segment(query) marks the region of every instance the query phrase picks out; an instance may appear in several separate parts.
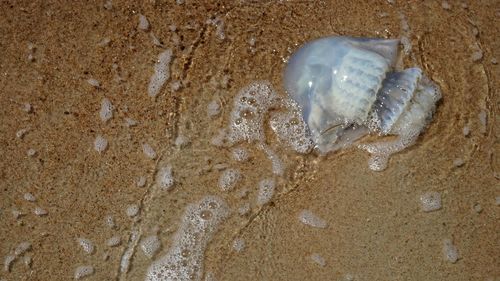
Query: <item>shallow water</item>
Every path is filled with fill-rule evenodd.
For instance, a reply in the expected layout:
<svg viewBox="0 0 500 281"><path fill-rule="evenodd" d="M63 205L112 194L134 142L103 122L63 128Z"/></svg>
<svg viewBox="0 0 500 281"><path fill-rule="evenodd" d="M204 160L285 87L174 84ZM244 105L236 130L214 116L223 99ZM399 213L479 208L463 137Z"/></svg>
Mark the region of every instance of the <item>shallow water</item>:
<svg viewBox="0 0 500 281"><path fill-rule="evenodd" d="M0 86L0 150L4 160L0 162L0 258L15 257L14 261L0 271L0 280L73 280L77 266L93 266L94 272L83 280L144 280L149 266L172 249L187 206L214 194L226 203L230 212L212 233L203 254L203 268L196 269L203 280L499 280L500 276L499 214L498 105L500 42L496 40L499 29L500 6L493 1L431 1L412 3L389 1L351 3L282 1L271 2L229 1L222 4L198 4L187 0L182 4L164 1L96 3L30 2L0 3ZM256 81L269 80L278 95L285 98L281 77L287 58L301 44L315 38L333 35L404 38L404 67L418 66L441 87L443 98L432 123L412 147L392 157L385 172L373 172L368 167L369 154L354 147L324 156L296 153L275 136L265 120L265 148L246 143L219 147L212 143L219 130L228 127L234 98L242 88ZM168 48L172 49L169 78L155 99L148 96L148 87L159 54ZM259 183L267 178L275 181L274 193L268 203L258 203ZM227 169L238 169L241 176L227 192L219 186L220 175ZM441 209L425 212L420 197L431 191L441 195ZM162 245L150 258L140 242L156 234ZM159 171L170 166L174 185L156 185ZM250 159L238 162L233 155L234 148L246 148ZM147 31L138 30L139 14L145 15L151 25ZM304 223L303 210L311 211L318 227ZM99 135L108 141L101 153L93 145ZM112 118L100 108L105 97L112 105ZM94 249L88 252L78 243L82 238L92 242ZM120 236L120 245L108 246L107 239ZM32 243L29 251L17 246L26 241ZM234 249L234 241L244 241L244 248ZM153 34L163 46L154 46ZM281 161L284 174L277 172Z"/></svg>

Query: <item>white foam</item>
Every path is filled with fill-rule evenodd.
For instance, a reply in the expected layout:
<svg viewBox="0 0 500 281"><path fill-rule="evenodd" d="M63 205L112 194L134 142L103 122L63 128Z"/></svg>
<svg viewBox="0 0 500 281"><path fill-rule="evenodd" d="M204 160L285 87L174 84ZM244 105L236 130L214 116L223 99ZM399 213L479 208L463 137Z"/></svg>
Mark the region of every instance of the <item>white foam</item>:
<svg viewBox="0 0 500 281"><path fill-rule="evenodd" d="M250 158L248 150L247 150L244 148L234 148L232 151L232 155L233 159L240 162L244 162L248 160Z"/></svg>
<svg viewBox="0 0 500 281"><path fill-rule="evenodd" d="M109 247L113 247L117 246L121 244L121 237L117 235L115 236L114 236L110 238L106 241L106 245Z"/></svg>
<svg viewBox="0 0 500 281"><path fill-rule="evenodd" d="M267 158L271 161L273 174L280 176L284 175L284 165L282 161L276 153L267 145L261 142L258 146L259 150L260 149L266 154Z"/></svg>
<svg viewBox="0 0 500 281"><path fill-rule="evenodd" d="M129 117L125 118L125 124L127 127L131 127L136 126L138 122L135 120L131 118L127 118Z"/></svg>
<svg viewBox="0 0 500 281"><path fill-rule="evenodd" d="M458 261L459 257L458 251L456 247L452 242L450 239L444 239L443 242L443 246L442 251L445 259L450 262L452 263L456 263Z"/></svg>
<svg viewBox="0 0 500 281"><path fill-rule="evenodd" d="M326 261L325 260L321 255L317 253L312 253L310 257L312 261L319 265L319 266L324 267L326 265Z"/></svg>
<svg viewBox="0 0 500 281"><path fill-rule="evenodd" d="M94 141L94 150L100 153L104 152L107 148L108 144L108 142L103 136L99 135L98 135Z"/></svg>
<svg viewBox="0 0 500 281"><path fill-rule="evenodd" d="M150 159L155 159L157 157L157 153L156 152L152 147L152 146L147 143L143 143L145 144L142 144L142 149L145 156Z"/></svg>
<svg viewBox="0 0 500 281"><path fill-rule="evenodd" d="M314 214L312 211L308 210L303 210L299 213L298 217L299 221L306 225L317 228L326 228L327 224L327 222L323 219Z"/></svg>
<svg viewBox="0 0 500 281"><path fill-rule="evenodd" d="M113 112L114 108L110 100L106 98L103 98L101 102L101 110L100 108L99 116L102 122L106 122L107 121L113 117Z"/></svg>
<svg viewBox="0 0 500 281"><path fill-rule="evenodd" d="M274 193L275 187L275 183L274 179L268 178L269 179L264 179L259 182L259 188L257 198L257 205L261 206L267 204L271 199Z"/></svg>
<svg viewBox="0 0 500 281"><path fill-rule="evenodd" d="M94 267L90 265L83 265L77 267L74 274L74 279L78 280L92 275L93 273L94 275Z"/></svg>
<svg viewBox="0 0 500 281"><path fill-rule="evenodd" d="M238 238L233 241L233 249L237 252L242 252L244 250L245 246L246 245L245 240L241 239L242 238Z"/></svg>
<svg viewBox="0 0 500 281"><path fill-rule="evenodd" d="M139 232L135 229L132 229L130 237L128 242L128 246L127 248L123 254L120 260L120 272L122 273L127 273L130 267L130 262L132 257L134 253L135 245L138 240L140 236Z"/></svg>
<svg viewBox="0 0 500 281"><path fill-rule="evenodd" d="M228 191L234 189L234 188L237 183L241 178L241 173L239 170L235 169L227 169L222 172L222 173L219 178L218 186L224 191Z"/></svg>
<svg viewBox="0 0 500 281"><path fill-rule="evenodd" d="M148 19L143 15L141 14L139 14L139 18L138 29L145 31L149 30L150 26Z"/></svg>
<svg viewBox="0 0 500 281"><path fill-rule="evenodd" d="M172 49L168 49L163 52L159 54L157 62L154 67L154 74L151 76L148 88L148 93L150 97L156 97L159 93L163 86L170 76L169 64L170 64L172 57Z"/></svg>
<svg viewBox="0 0 500 281"><path fill-rule="evenodd" d="M464 161L462 158L458 158L454 160L453 163L454 167L459 167L463 166L465 162Z"/></svg>
<svg viewBox="0 0 500 281"><path fill-rule="evenodd" d="M80 238L77 239L78 244L79 244L86 253L91 254L93 253L95 248L93 242L88 239L80 237Z"/></svg>
<svg viewBox="0 0 500 281"><path fill-rule="evenodd" d="M230 122L228 139L232 143L236 143L244 141L251 142L264 142L264 123L265 115L269 109L278 104L278 97L269 82L265 81L254 82L240 90L234 100L233 109L230 116Z"/></svg>
<svg viewBox="0 0 500 281"><path fill-rule="evenodd" d="M157 253L161 246L161 242L158 237L157 235L152 235L143 239L140 244L140 247L145 255L149 258L153 258L153 256Z"/></svg>
<svg viewBox="0 0 500 281"><path fill-rule="evenodd" d="M420 196L421 206L422 211L427 212L429 212L436 211L442 208L441 199L441 194L437 192L428 192Z"/></svg>
<svg viewBox="0 0 500 281"><path fill-rule="evenodd" d="M463 130L462 131L464 136L468 136L470 135L470 131L471 131L469 126L464 126Z"/></svg>
<svg viewBox="0 0 500 281"><path fill-rule="evenodd" d="M133 217L137 216L140 210L139 206L135 204L131 204L126 208L126 212L127 216L132 218Z"/></svg>
<svg viewBox="0 0 500 281"><path fill-rule="evenodd" d="M28 131L29 132L30 129L28 128L24 128L19 130L16 132L16 137L22 139L25 135Z"/></svg>
<svg viewBox="0 0 500 281"><path fill-rule="evenodd" d="M31 157L35 156L36 152L36 150L32 148L31 148L27 150L27 156Z"/></svg>
<svg viewBox="0 0 500 281"><path fill-rule="evenodd" d="M37 201L36 200L35 196L31 193L28 192L24 194L23 197L26 201L33 202Z"/></svg>
<svg viewBox="0 0 500 281"><path fill-rule="evenodd" d="M146 183L147 180L145 176L141 176L137 178L136 182L136 186L139 187L144 187Z"/></svg>
<svg viewBox="0 0 500 281"><path fill-rule="evenodd" d="M16 256L12 255L6 255L4 259L4 271L9 272L13 262L16 260Z"/></svg>
<svg viewBox="0 0 500 281"><path fill-rule="evenodd" d="M174 184L174 180L172 172L172 167L169 165L166 166L161 168L160 169L157 175L156 182L158 186L162 189L167 191L171 189L172 188Z"/></svg>
<svg viewBox="0 0 500 281"><path fill-rule="evenodd" d="M270 127L278 137L280 141L286 144L299 153L308 153L313 147L313 142L309 135L308 128L301 115L300 109L295 102L289 101L288 104L288 112L276 112L271 114L270 123Z"/></svg>
<svg viewBox="0 0 500 281"><path fill-rule="evenodd" d="M25 241L20 243L16 246L16 247L14 251L15 255L18 256L19 256L30 250L31 250L32 245L29 241Z"/></svg>
<svg viewBox="0 0 500 281"><path fill-rule="evenodd" d="M36 208L35 206L34 213L35 215L40 216L44 216L48 214L48 212L46 210L42 208L37 206Z"/></svg>
<svg viewBox="0 0 500 281"><path fill-rule="evenodd" d="M213 100L207 106L207 115L212 118L215 117L220 114L220 110L221 110L219 103L217 101Z"/></svg>
<svg viewBox="0 0 500 281"><path fill-rule="evenodd" d="M229 214L228 208L225 202L218 197L212 196L207 196L197 203L188 205L184 214L181 225L174 236L173 243L167 254L153 262L147 271L145 281L185 280L196 281L202 280L203 272L204 253L207 245L218 226Z"/></svg>

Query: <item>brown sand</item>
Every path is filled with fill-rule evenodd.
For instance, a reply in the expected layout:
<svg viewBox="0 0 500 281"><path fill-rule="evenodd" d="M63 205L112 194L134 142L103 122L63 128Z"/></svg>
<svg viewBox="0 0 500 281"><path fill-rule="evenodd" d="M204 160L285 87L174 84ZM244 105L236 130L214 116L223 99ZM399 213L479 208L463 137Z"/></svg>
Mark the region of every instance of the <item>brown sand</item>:
<svg viewBox="0 0 500 281"><path fill-rule="evenodd" d="M10 254L19 242L31 241L31 268L16 260L8 272L1 269L0 280L72 280L77 265L92 264L96 272L85 280L142 280L151 261L136 247L128 274L119 273L119 264L132 229L139 229L143 238L158 231L163 247L157 258L167 252L186 205L210 193L223 197L234 212L222 225L206 251L205 272L212 272L217 280L349 280L348 274L356 280L500 280L500 210L494 198L500 196L498 142L499 66L491 60L500 59L500 5L498 1L449 1L451 8L446 10L440 1L337 1L227 1L220 4L186 0L186 4L152 0L139 4L134 1L114 1L110 10L104 8L104 1L5 1L0 4L0 227L0 259ZM442 88L443 98L433 122L416 145L393 157L387 170L375 173L367 168L368 154L353 148L321 158L298 155L282 147L270 133L267 140L287 165L286 174L278 180L277 193L270 204L261 208L254 206L258 180L272 176L270 163L260 151L247 145L253 160L242 164L232 161L229 148L215 148L209 141L218 129L226 125L233 98L240 88L256 80L269 80L282 95L281 75L285 59L302 43L322 36L343 35L397 38L408 33L413 48L404 65L418 64ZM170 81L155 101L147 96L147 87L155 60L162 49L153 45L148 33L136 30L139 12L148 17L155 35L174 52ZM235 192L223 192L216 186L220 171L204 169L219 162L240 168L245 177ZM171 192L159 192L152 184L155 171L166 162L173 166L176 183ZM419 196L429 190L442 193L443 209L430 213L421 212ZM297 213L308 208L329 223L325 229L310 228L299 222ZM453 264L445 260L442 253L443 239L452 239L461 258ZM107 96L115 106L114 117L104 124L99 118L100 101ZM216 119L207 118L206 107L212 99L222 103L222 114ZM108 149L102 155L93 150L94 139L99 133L109 139ZM80 236L92 240L96 248L92 256L82 251L75 240ZM146 141L160 154L157 160L146 159L140 149ZM217 38L217 28L206 20L217 17L224 21L225 40ZM129 204L140 204L141 213L135 222L124 213ZM179 149L173 144L178 133L191 139L189 146ZM247 245L240 254L231 249L234 238L243 238ZM115 235L123 237L121 246L108 248L104 241ZM253 207L247 216L239 216L235 210L246 201ZM310 255L318 252L326 261L324 268L312 262ZM109 229L103 221L106 214L115 217L117 228ZM136 119L139 125L129 128L123 125L125 116ZM91 77L100 81L102 87L96 90L85 81ZM145 188L134 185L139 175L148 177ZM28 43L35 45L34 61L28 61ZM49 212L41 217L32 214L36 205ZM180 91L170 90L173 79L183 82ZM487 125L481 124L477 115L483 110L487 115ZM22 198L29 191L38 199L31 203ZM249 195L241 200L236 194L246 186ZM30 128L22 139L16 137L17 130ZM401 15L407 19L409 30L402 30ZM108 46L97 46L104 37L112 40ZM23 103L32 104L32 112L22 111ZM463 158L464 166L454 167L453 160ZM14 209L26 214L17 219L11 214ZM257 40L253 52L248 40L253 36ZM466 125L472 130L468 137L461 132ZM26 156L30 148L37 150L35 156ZM482 58L474 60L476 51L482 50ZM480 204L482 212L475 212L473 205ZM178 31L168 30L173 23Z"/></svg>

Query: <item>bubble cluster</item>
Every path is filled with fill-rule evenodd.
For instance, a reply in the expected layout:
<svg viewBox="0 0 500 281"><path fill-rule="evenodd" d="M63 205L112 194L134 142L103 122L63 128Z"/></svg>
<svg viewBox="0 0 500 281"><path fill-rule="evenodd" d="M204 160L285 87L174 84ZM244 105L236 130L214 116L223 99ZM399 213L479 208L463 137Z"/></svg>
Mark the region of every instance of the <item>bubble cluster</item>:
<svg viewBox="0 0 500 281"><path fill-rule="evenodd" d="M452 242L450 239L444 239L443 242L443 247L442 249L444 257L446 260L452 263L456 263L457 262L459 258L458 251L456 247Z"/></svg>
<svg viewBox="0 0 500 281"><path fill-rule="evenodd" d="M276 93L269 82L262 81L260 82L255 82L240 90L234 100L234 106L230 116L230 125L228 138L231 143L236 143L244 141L251 142L263 142L265 137L264 134L264 123L265 115L269 109L277 105L278 105L278 97Z"/></svg>
<svg viewBox="0 0 500 281"><path fill-rule="evenodd" d="M267 204L271 199L274 193L275 187L275 183L274 179L268 178L269 179L264 179L259 182L259 188L257 198L257 205L261 206Z"/></svg>
<svg viewBox="0 0 500 281"><path fill-rule="evenodd" d="M219 104L217 101L213 100L207 106L207 115L212 118L217 116L218 115L219 115L221 109Z"/></svg>
<svg viewBox="0 0 500 281"><path fill-rule="evenodd" d="M117 235L118 236L114 236L110 238L106 241L106 245L109 247L113 247L117 246L121 244L121 237Z"/></svg>
<svg viewBox="0 0 500 281"><path fill-rule="evenodd" d="M145 144L142 144L142 149L145 156L150 159L155 159L157 157L157 153L156 152L152 147L152 146L147 143L143 143Z"/></svg>
<svg viewBox="0 0 500 281"><path fill-rule="evenodd" d="M312 211L308 210L301 210L298 216L299 221L306 225L317 228L326 228L327 224L327 222L323 219L314 214Z"/></svg>
<svg viewBox="0 0 500 281"><path fill-rule="evenodd" d="M86 253L91 254L93 253L95 248L93 242L88 239L81 237L77 239L78 244L79 244Z"/></svg>
<svg viewBox="0 0 500 281"><path fill-rule="evenodd" d="M427 212L429 212L436 211L442 208L441 199L441 194L437 192L428 192L420 196L421 206L422 211Z"/></svg>
<svg viewBox="0 0 500 281"><path fill-rule="evenodd" d="M157 253L161 246L161 242L158 237L157 235L152 235L145 238L141 241L140 246L144 254L149 258L153 258L153 256Z"/></svg>
<svg viewBox="0 0 500 281"><path fill-rule="evenodd" d="M113 110L114 108L110 100L106 98L104 98L101 102L101 108L99 112L99 116L102 122L106 122L107 121L113 117Z"/></svg>
<svg viewBox="0 0 500 281"><path fill-rule="evenodd" d="M157 61L154 67L154 74L151 76L148 88L148 95L151 97L156 97L159 93L163 86L170 76L169 67L172 57L172 49L168 49L163 52L159 54Z"/></svg>
<svg viewBox="0 0 500 281"><path fill-rule="evenodd" d="M276 112L271 114L270 123L271 128L278 137L280 141L286 144L299 153L307 153L313 148L313 143L309 133L307 125L304 121L301 114L300 109L295 102L290 101L289 110L288 112Z"/></svg>
<svg viewBox="0 0 500 281"><path fill-rule="evenodd" d="M239 170L235 169L227 169L222 172L222 173L219 179L218 185L222 191L229 191L233 189L237 183L241 178L241 174Z"/></svg>
<svg viewBox="0 0 500 281"><path fill-rule="evenodd" d="M104 136L98 135L94 141L94 150L98 152L99 153L101 153L105 151L108 145L108 141L103 137Z"/></svg>
<svg viewBox="0 0 500 281"><path fill-rule="evenodd" d="M261 142L258 146L259 150L260 149L265 153L267 158L271 161L273 174L280 176L282 176L284 172L284 165L282 161L276 153L267 145Z"/></svg>
<svg viewBox="0 0 500 281"><path fill-rule="evenodd" d="M321 255L317 253L312 253L310 257L312 261L319 265L319 266L324 267L326 265L326 261L325 260Z"/></svg>
<svg viewBox="0 0 500 281"><path fill-rule="evenodd" d="M246 149L242 148L234 148L232 151L232 158L237 161L239 162L243 162L247 161L250 157L249 153Z"/></svg>
<svg viewBox="0 0 500 281"><path fill-rule="evenodd" d="M172 167L169 165L166 166L161 168L160 169L157 175L156 182L158 186L162 189L167 191L171 189L172 188L174 184L174 180L172 172Z"/></svg>
<svg viewBox="0 0 500 281"><path fill-rule="evenodd" d="M206 247L217 227L229 214L227 205L219 197L211 196L207 196L195 204L188 205L185 212L180 226L174 237L173 243L167 254L153 262L147 271L145 281L186 280L197 281L201 280L203 273L203 266L204 254Z"/></svg>
<svg viewBox="0 0 500 281"><path fill-rule="evenodd" d="M77 267L74 274L74 279L78 280L81 279L82 279L91 275L94 274L94 267L90 265L83 265Z"/></svg>

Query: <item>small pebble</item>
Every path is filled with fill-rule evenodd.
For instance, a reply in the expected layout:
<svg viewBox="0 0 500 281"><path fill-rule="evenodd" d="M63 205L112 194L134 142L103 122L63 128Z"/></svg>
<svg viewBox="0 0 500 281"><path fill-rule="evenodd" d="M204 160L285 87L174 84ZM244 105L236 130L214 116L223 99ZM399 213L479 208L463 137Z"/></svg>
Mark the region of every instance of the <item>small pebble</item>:
<svg viewBox="0 0 500 281"><path fill-rule="evenodd" d="M440 193L436 192L428 192L420 196L421 206L422 210L425 212L430 212L440 210L442 207L441 201L441 197Z"/></svg>
<svg viewBox="0 0 500 281"><path fill-rule="evenodd" d="M89 265L85 265L87 266L78 266L75 271L74 278L75 279L77 280L82 279L91 275L94 273L94 267Z"/></svg>
<svg viewBox="0 0 500 281"><path fill-rule="evenodd" d="M28 113L32 112L32 108L31 104L27 103L24 103L22 108L23 110L24 111Z"/></svg>
<svg viewBox="0 0 500 281"><path fill-rule="evenodd" d="M444 240L443 241L443 249L442 249L444 257L446 260L452 263L456 263L458 261L459 257L457 248L455 247L450 239L446 239Z"/></svg>
<svg viewBox="0 0 500 281"><path fill-rule="evenodd" d="M135 204L132 204L127 207L126 212L127 216L131 217L135 217L139 212L139 206Z"/></svg>

